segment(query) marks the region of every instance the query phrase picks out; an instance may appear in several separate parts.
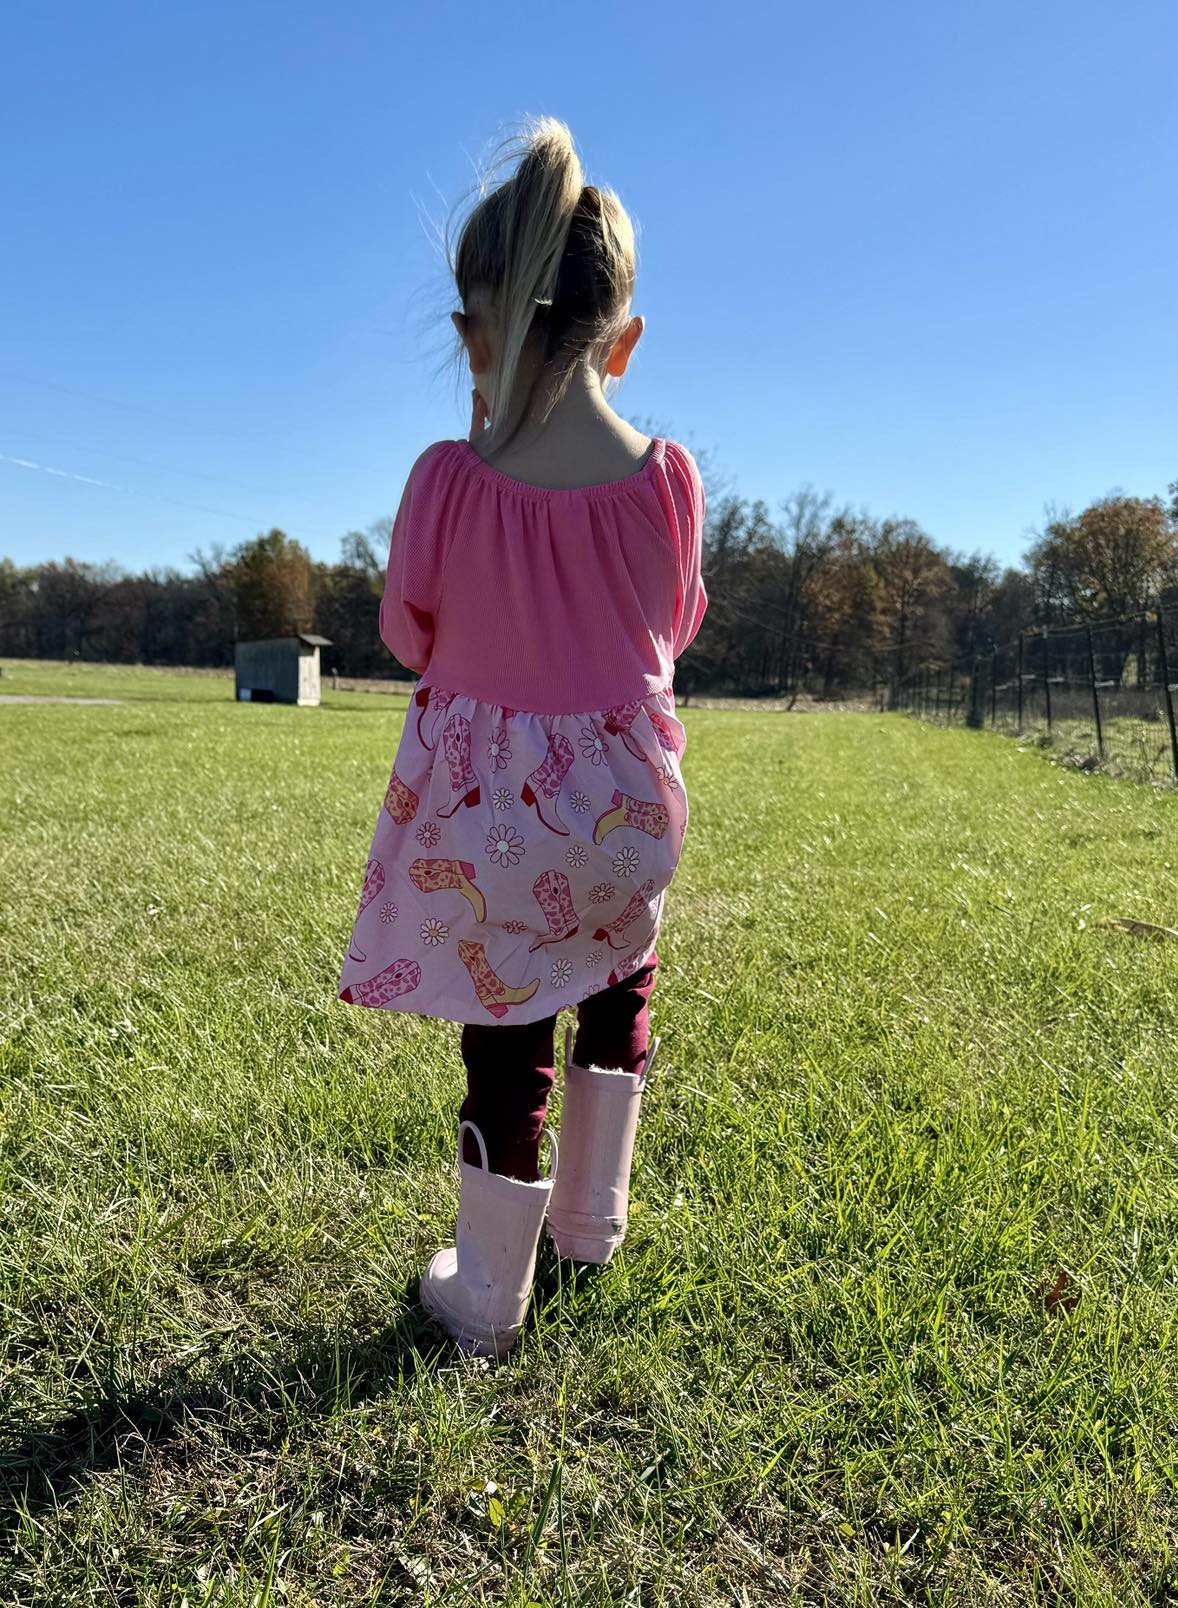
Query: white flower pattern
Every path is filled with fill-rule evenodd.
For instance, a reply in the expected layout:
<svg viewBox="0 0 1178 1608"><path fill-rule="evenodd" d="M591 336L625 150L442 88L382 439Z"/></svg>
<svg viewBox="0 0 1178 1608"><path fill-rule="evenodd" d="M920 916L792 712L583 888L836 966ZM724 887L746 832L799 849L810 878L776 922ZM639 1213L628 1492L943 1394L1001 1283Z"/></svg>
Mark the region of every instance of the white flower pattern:
<svg viewBox="0 0 1178 1608"><path fill-rule="evenodd" d="M493 794L492 801L495 809L502 812L512 808L515 802L514 792L507 788L497 788Z"/></svg>
<svg viewBox="0 0 1178 1608"><path fill-rule="evenodd" d="M573 970L572 962L564 957L552 962L550 973L550 980L554 988L563 988L571 979Z"/></svg>
<svg viewBox="0 0 1178 1608"><path fill-rule="evenodd" d="M571 868L578 869L582 868L588 863L588 851L583 845L574 845L567 850L565 856L566 862Z"/></svg>
<svg viewBox="0 0 1178 1608"><path fill-rule="evenodd" d="M427 821L417 828L415 835L418 842L425 848L431 848L436 847L440 840L442 834L441 829L436 823Z"/></svg>
<svg viewBox="0 0 1178 1608"><path fill-rule="evenodd" d="M603 881L593 886L590 891L590 899L593 904L600 905L608 903L614 898L616 891L612 884Z"/></svg>
<svg viewBox="0 0 1178 1608"><path fill-rule="evenodd" d="M570 806L574 813L581 814L588 813L590 806L590 799L587 793L579 789L573 791L570 798Z"/></svg>
<svg viewBox="0 0 1178 1608"><path fill-rule="evenodd" d="M449 936L449 927L438 919L429 919L421 924L420 935L424 944L431 947L437 947L445 944Z"/></svg>
<svg viewBox="0 0 1178 1608"><path fill-rule="evenodd" d="M493 731L487 745L488 759L493 770L498 771L505 769L508 762L512 758L511 750L506 731L500 727Z"/></svg>
<svg viewBox="0 0 1178 1608"><path fill-rule="evenodd" d="M601 766L604 761L604 756L609 750L609 745L601 734L592 726L583 726L581 730L579 741L583 756L595 767Z"/></svg>
<svg viewBox="0 0 1178 1608"><path fill-rule="evenodd" d="M381 922L387 925L395 921L398 915L398 908L396 904L390 901L382 905L379 912L379 918Z"/></svg>
<svg viewBox="0 0 1178 1608"><path fill-rule="evenodd" d="M524 839L514 828L505 823L501 823L491 829L486 838L486 852L494 864L501 866L512 866L517 865L525 853Z"/></svg>
<svg viewBox="0 0 1178 1608"><path fill-rule="evenodd" d="M614 872L619 878L630 878L637 872L640 862L638 850L631 846L626 846L618 851L613 858L612 864Z"/></svg>

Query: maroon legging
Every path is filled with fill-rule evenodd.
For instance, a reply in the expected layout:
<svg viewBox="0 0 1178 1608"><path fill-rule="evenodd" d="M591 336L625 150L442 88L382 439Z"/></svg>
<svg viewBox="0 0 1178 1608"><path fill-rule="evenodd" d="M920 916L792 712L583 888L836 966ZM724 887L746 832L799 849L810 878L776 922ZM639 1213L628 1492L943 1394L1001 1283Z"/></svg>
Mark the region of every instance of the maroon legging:
<svg viewBox="0 0 1178 1608"><path fill-rule="evenodd" d="M464 1024L460 1049L467 1071L467 1095L460 1108L459 1119L474 1121L484 1137L490 1171L530 1182L538 1177L538 1154L547 1105L554 1080L554 1034L556 1019L554 1015L530 1023L513 1025ZM646 1056L649 1039L649 1002L658 960L654 953L645 967L578 1004L578 1025L573 1052L575 1063L638 1073ZM463 1157L469 1164L480 1164L477 1142L468 1131L464 1135Z"/></svg>

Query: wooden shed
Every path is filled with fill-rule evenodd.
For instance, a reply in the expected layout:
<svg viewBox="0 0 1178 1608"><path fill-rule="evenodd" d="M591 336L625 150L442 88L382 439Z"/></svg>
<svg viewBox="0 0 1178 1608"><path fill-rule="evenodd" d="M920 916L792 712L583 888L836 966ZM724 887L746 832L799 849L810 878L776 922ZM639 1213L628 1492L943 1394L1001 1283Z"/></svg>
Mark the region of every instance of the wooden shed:
<svg viewBox="0 0 1178 1608"><path fill-rule="evenodd" d="M235 649L236 695L238 701L277 702L317 707L320 700L320 648L331 645L329 639L313 634L300 633L293 636L237 643Z"/></svg>

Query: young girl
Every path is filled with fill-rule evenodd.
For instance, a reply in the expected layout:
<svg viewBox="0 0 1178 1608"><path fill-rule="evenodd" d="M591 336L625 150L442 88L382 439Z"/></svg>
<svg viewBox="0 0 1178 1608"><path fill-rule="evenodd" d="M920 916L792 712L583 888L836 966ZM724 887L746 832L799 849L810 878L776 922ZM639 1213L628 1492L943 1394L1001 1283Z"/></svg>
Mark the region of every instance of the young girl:
<svg viewBox="0 0 1178 1608"><path fill-rule="evenodd" d="M524 1317L543 1219L559 1254L606 1263L625 1233L631 1155L643 1081L651 1063L648 1011L664 897L679 858L688 815L680 764L686 738L672 700L673 662L695 636L707 604L700 573L704 496L695 460L682 445L635 430L607 405L604 383L623 374L644 326L630 311L635 272L634 230L616 195L586 184L567 127L544 119L526 134L513 175L481 197L462 229L452 264L462 310L452 316L474 379L471 437L432 444L412 467L395 522L380 618L381 637L399 661L420 675L372 842L359 909L341 977L340 998L355 1004L458 1021L468 1089L459 1114L460 1201L455 1245L436 1254L421 1278L421 1300L465 1351L501 1356L513 1345ZM571 1004L577 1008L576 1044L566 1044L562 1166L544 1118L554 1078L555 1013ZM549 1176L539 1176L540 1139L549 1137Z"/></svg>

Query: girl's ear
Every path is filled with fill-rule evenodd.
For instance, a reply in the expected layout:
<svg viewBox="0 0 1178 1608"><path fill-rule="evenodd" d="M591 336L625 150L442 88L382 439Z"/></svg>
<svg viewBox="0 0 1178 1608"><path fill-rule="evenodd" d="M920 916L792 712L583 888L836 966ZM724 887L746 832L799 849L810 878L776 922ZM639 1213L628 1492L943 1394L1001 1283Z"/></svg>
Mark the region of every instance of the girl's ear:
<svg viewBox="0 0 1178 1608"><path fill-rule="evenodd" d="M489 370L491 361L489 345L477 318L464 312L453 311L450 315L456 331L464 344L472 374L484 374Z"/></svg>
<svg viewBox="0 0 1178 1608"><path fill-rule="evenodd" d="M644 330L644 318L639 315L631 318L612 348L606 363L606 373L613 377L622 377L627 367L632 353Z"/></svg>

